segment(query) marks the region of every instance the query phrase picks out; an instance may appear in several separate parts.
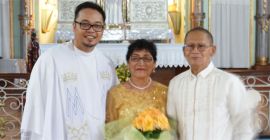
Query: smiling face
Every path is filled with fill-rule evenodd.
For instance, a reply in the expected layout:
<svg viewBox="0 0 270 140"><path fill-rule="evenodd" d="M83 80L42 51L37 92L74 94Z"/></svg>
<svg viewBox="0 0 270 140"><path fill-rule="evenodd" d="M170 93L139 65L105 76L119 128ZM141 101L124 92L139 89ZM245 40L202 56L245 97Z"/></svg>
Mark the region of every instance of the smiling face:
<svg viewBox="0 0 270 140"><path fill-rule="evenodd" d="M135 50L131 55L129 60L128 61L128 66L131 74L131 78L138 79L148 79L150 76L152 72L155 67L155 63L152 56L150 52L145 50Z"/></svg>
<svg viewBox="0 0 270 140"><path fill-rule="evenodd" d="M191 67L192 73L193 71L195 75L201 71L206 68L211 61L211 59L215 53L216 48L215 47L212 43L207 34L201 31L194 31L189 33L185 40L185 45L188 46L192 46L192 48L190 47L186 47L183 49L185 58L186 58L188 62ZM200 49L197 48L201 47L200 48ZM203 47L204 49L201 48Z"/></svg>
<svg viewBox="0 0 270 140"><path fill-rule="evenodd" d="M94 31L92 26L90 29L86 30L81 29L80 24L81 23L87 23L93 25L104 25L103 18L101 14L97 11L93 9L89 8L85 8L80 11L76 20L77 23L74 22L73 25L73 29L75 37L74 38L74 45L79 49L83 51L88 52L92 51L95 45L101 40L103 33L103 29L99 32Z"/></svg>

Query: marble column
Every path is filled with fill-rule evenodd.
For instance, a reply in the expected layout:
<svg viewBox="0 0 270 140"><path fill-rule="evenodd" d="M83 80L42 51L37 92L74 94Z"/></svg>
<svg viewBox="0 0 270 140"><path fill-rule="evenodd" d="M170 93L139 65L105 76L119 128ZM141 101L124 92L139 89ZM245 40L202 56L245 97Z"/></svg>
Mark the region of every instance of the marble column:
<svg viewBox="0 0 270 140"><path fill-rule="evenodd" d="M269 63L270 42L269 28L270 24L270 1L268 0L256 0L256 17L255 15L256 23L256 65L268 65Z"/></svg>
<svg viewBox="0 0 270 140"><path fill-rule="evenodd" d="M200 26L202 26L203 28L205 15L203 8L203 0L192 0L191 3L191 28L197 27Z"/></svg>

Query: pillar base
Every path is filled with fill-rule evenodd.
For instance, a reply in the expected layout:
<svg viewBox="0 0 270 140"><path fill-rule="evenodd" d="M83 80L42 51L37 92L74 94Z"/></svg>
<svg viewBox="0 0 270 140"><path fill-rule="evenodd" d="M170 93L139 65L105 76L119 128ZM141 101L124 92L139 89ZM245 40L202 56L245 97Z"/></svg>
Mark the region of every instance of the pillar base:
<svg viewBox="0 0 270 140"><path fill-rule="evenodd" d="M269 60L268 57L258 57L256 60L256 65L259 65L264 66L269 65L268 60Z"/></svg>
<svg viewBox="0 0 270 140"><path fill-rule="evenodd" d="M270 70L270 64L265 65L261 65L255 64L252 68L256 70Z"/></svg>

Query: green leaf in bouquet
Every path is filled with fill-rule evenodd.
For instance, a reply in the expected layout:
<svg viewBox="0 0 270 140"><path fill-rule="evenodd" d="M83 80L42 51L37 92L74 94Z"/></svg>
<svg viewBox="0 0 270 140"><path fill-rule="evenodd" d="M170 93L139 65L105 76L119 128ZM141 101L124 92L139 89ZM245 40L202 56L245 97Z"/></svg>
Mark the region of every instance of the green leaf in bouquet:
<svg viewBox="0 0 270 140"><path fill-rule="evenodd" d="M144 138L151 139L158 139L160 135L160 134L162 131L158 129L153 131L149 131L143 132L141 131L144 136L146 137Z"/></svg>

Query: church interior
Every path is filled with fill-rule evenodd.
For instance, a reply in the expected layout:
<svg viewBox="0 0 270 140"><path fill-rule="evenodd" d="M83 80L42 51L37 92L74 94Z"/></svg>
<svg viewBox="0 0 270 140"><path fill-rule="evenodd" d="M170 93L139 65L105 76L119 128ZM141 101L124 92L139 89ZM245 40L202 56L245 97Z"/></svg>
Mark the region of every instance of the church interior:
<svg viewBox="0 0 270 140"><path fill-rule="evenodd" d="M125 56L127 51L127 47L131 41L141 38L154 41L158 48L156 71L150 76L155 80L167 85L172 78L182 72L190 68L183 54L184 38L186 32L191 29L199 26L209 30L213 35L214 39L214 43L217 47L217 51L213 59L213 63L219 68L239 76L245 85L251 95L251 103L256 99L258 124L260 128L260 133L257 139L270 139L270 105L269 103L270 95L270 1L269 0L89 0L99 4L105 10L106 16L106 25L101 42L97 46L102 52L112 60L116 70L125 71L125 69L118 69L126 66ZM0 115L0 139L20 139L20 127L22 114L24 107L27 86L31 71L37 59L41 55L48 49L55 47L64 42L70 41L74 37L72 27L74 12L74 8L80 3L87 0L1 0L0 3Z"/></svg>

